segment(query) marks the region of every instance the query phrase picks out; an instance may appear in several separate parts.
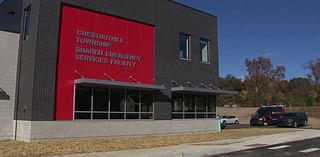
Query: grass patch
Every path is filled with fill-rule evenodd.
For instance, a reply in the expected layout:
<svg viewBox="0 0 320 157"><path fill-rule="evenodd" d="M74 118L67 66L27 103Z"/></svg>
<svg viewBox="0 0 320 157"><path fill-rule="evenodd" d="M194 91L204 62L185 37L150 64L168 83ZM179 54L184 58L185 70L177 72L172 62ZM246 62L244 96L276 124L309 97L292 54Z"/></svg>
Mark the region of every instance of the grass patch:
<svg viewBox="0 0 320 157"><path fill-rule="evenodd" d="M108 138L86 139L62 140L41 141L26 143L28 142L10 141L0 141L0 157L23 157L40 156L59 155L70 154L85 153L100 152L115 151L135 149L149 148L169 146L188 143L192 143L201 142L222 140L227 139L237 139L245 137L255 136L262 135L266 135L289 132L295 130L283 128L248 128L244 129L236 129L224 130L220 133L210 133L192 134L176 135L156 136L152 136L117 138Z"/></svg>

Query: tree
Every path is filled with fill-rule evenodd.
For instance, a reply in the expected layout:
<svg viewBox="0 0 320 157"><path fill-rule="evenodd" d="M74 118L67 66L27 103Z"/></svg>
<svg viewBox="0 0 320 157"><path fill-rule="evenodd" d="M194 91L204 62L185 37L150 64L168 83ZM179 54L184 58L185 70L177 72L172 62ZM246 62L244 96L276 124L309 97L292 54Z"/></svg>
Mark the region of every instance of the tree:
<svg viewBox="0 0 320 157"><path fill-rule="evenodd" d="M230 74L229 74L224 78L220 78L219 81L219 88L228 90L241 91L244 89L244 85L241 79L237 78L234 76ZM234 104L241 105L242 101L243 102L241 98L238 95L224 96L223 95L218 97L218 104L222 105L226 105Z"/></svg>
<svg viewBox="0 0 320 157"><path fill-rule="evenodd" d="M245 80L246 88L248 92L248 97L250 106L257 106L266 103L270 104L277 103L281 102L283 96L282 89L284 85L285 71L285 66L278 66L274 68L273 67L272 63L270 58L259 57L255 59L245 59L245 63L247 67L247 71L248 73Z"/></svg>
<svg viewBox="0 0 320 157"><path fill-rule="evenodd" d="M313 91L313 87L309 79L308 78L304 78L298 77L299 78L294 78L289 81L288 84L286 95L289 96L291 96L293 99L292 105L297 106L301 106L307 103L307 97L312 96ZM309 102L310 104L310 101Z"/></svg>
<svg viewBox="0 0 320 157"><path fill-rule="evenodd" d="M309 79L313 82L314 86L314 89L316 93L316 95L314 99L315 99L316 104L319 104L320 98L320 86L319 88L320 84L320 58L316 59L315 61L311 61L307 63L304 65L305 69L306 69L310 72L307 75Z"/></svg>

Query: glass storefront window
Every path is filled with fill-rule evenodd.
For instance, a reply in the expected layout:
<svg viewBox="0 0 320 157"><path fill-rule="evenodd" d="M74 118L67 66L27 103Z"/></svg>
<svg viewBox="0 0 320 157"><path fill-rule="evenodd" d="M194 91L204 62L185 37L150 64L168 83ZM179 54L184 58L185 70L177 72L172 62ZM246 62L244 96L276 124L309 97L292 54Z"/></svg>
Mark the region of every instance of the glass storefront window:
<svg viewBox="0 0 320 157"><path fill-rule="evenodd" d="M215 100L216 102L216 97L214 96L191 94L174 93L172 96L172 119L196 119L211 118L215 118L216 112L216 105Z"/></svg>
<svg viewBox="0 0 320 157"><path fill-rule="evenodd" d="M75 99L75 112L74 119L153 119L153 91L129 90L125 89L105 88L78 87L76 86Z"/></svg>
<svg viewBox="0 0 320 157"><path fill-rule="evenodd" d="M173 94L172 97L172 118L175 119L182 119L183 117L183 94Z"/></svg>
<svg viewBox="0 0 320 157"><path fill-rule="evenodd" d="M215 118L216 116L216 97L212 96L208 96L208 118Z"/></svg>
<svg viewBox="0 0 320 157"><path fill-rule="evenodd" d="M136 90L127 90L126 93L126 119L139 119L140 103L140 91Z"/></svg>
<svg viewBox="0 0 320 157"><path fill-rule="evenodd" d="M206 115L206 96L199 95L197 96L196 97L196 118L204 118L208 117Z"/></svg>
<svg viewBox="0 0 320 157"><path fill-rule="evenodd" d="M149 113L151 112L152 114L153 110L153 92L151 91L142 91L141 94L141 112L149 112Z"/></svg>
<svg viewBox="0 0 320 157"><path fill-rule="evenodd" d="M76 90L77 91L75 97L76 98L75 103L75 115L74 115L76 119L91 119L91 100L92 90L91 88L81 87L77 87Z"/></svg>
<svg viewBox="0 0 320 157"><path fill-rule="evenodd" d="M140 95L140 91L131 90L127 90L126 99L126 112L139 112L140 108L139 110Z"/></svg>
<svg viewBox="0 0 320 157"><path fill-rule="evenodd" d="M109 95L109 90L107 89L93 89L93 111L108 111Z"/></svg>
<svg viewBox="0 0 320 157"><path fill-rule="evenodd" d="M111 89L110 92L110 111L113 112L124 112L125 102L125 89Z"/></svg>

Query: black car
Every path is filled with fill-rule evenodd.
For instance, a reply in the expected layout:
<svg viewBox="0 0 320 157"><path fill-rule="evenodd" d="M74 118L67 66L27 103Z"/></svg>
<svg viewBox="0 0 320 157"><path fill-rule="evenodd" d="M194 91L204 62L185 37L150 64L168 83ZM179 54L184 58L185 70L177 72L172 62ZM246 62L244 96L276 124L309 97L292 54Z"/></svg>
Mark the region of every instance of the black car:
<svg viewBox="0 0 320 157"><path fill-rule="evenodd" d="M306 113L304 112L289 112L291 113L286 113L283 117L279 119L277 126L280 127L293 127L295 128L299 126L306 126L308 122L308 117Z"/></svg>
<svg viewBox="0 0 320 157"><path fill-rule="evenodd" d="M251 126L256 125L268 125L277 124L279 118L280 118L285 114L285 110L283 106L279 105L275 106L263 106L258 109L255 114L251 117L250 122L250 124Z"/></svg>

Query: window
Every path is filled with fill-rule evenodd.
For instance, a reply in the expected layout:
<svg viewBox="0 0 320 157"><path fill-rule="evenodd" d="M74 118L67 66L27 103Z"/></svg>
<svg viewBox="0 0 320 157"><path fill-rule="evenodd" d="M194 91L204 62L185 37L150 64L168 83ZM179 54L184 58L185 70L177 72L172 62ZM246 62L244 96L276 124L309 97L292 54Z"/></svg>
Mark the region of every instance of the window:
<svg viewBox="0 0 320 157"><path fill-rule="evenodd" d="M153 107L154 97L154 93L151 91L141 91L141 119L153 119Z"/></svg>
<svg viewBox="0 0 320 157"><path fill-rule="evenodd" d="M138 90L127 90L126 99L126 119L139 119L140 103L140 91Z"/></svg>
<svg viewBox="0 0 320 157"><path fill-rule="evenodd" d="M196 119L215 118L216 116L216 101L215 96L210 96L202 95L190 94L174 93L172 96L172 119Z"/></svg>
<svg viewBox="0 0 320 157"><path fill-rule="evenodd" d="M131 90L127 89L105 88L78 87L76 86L75 101L75 114L74 119L153 119L153 111L154 93L151 91Z"/></svg>
<svg viewBox="0 0 320 157"><path fill-rule="evenodd" d="M75 119L91 119L91 98L92 92L91 88L81 87L77 87L76 91L75 102Z"/></svg>
<svg viewBox="0 0 320 157"><path fill-rule="evenodd" d="M109 99L109 90L107 89L93 89L93 119L108 119L108 113L109 107L108 109Z"/></svg>
<svg viewBox="0 0 320 157"><path fill-rule="evenodd" d="M24 23L23 28L23 36L24 40L27 40L29 36L30 32L30 28L31 14L31 6L29 6L25 9L24 10L24 18L23 25Z"/></svg>
<svg viewBox="0 0 320 157"><path fill-rule="evenodd" d="M185 34L180 34L180 42L179 55L180 59L190 59L190 36Z"/></svg>
<svg viewBox="0 0 320 157"><path fill-rule="evenodd" d="M125 105L125 89L111 89L110 92L110 119L124 119Z"/></svg>
<svg viewBox="0 0 320 157"><path fill-rule="evenodd" d="M201 52L200 57L201 57L200 61L204 63L209 63L209 41L204 39L200 39L200 54Z"/></svg>
<svg viewBox="0 0 320 157"><path fill-rule="evenodd" d="M182 119L183 117L183 94L173 94L172 97L172 118L175 119Z"/></svg>

